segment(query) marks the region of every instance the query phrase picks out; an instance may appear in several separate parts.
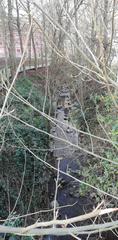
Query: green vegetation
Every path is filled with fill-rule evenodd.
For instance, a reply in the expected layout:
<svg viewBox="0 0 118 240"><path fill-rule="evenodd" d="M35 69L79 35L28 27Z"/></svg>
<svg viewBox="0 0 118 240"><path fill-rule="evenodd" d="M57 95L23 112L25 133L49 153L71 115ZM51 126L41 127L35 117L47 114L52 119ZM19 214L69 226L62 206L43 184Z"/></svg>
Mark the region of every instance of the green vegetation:
<svg viewBox="0 0 118 240"><path fill-rule="evenodd" d="M47 202L47 184L49 180L49 175L48 170L44 164L40 162L40 160L33 155L32 152L40 158L46 160L47 153L46 149L48 148L48 137L46 134L39 132L16 119L10 116L6 116L1 122L0 135L0 140L2 143L0 159L0 190L1 194L0 203L0 216L3 218L7 217L9 212L13 209L17 200L17 203L14 212L21 215L28 212L34 212L46 206ZM49 131L49 125L47 120L29 106L22 102L15 96L11 93L8 104L8 111L14 110L13 111L12 115L33 126L44 131ZM21 95L24 99L29 101L32 105L36 107L37 109L42 110L43 103L44 97L40 90L34 85L30 79L25 78L21 78L17 80L14 92L17 96ZM46 102L46 107L45 111L48 111L48 105ZM27 149L29 147L30 151Z"/></svg>
<svg viewBox="0 0 118 240"><path fill-rule="evenodd" d="M117 149L118 151L118 121L115 107L112 98L114 98L117 103L117 98L108 95L104 93L104 95L95 95L90 97L85 104L85 117L92 133L98 136L103 137L112 141L112 144L107 142L102 142L93 138L94 149L95 153L100 155L115 162L118 162ZM81 176L83 180L89 184L94 186L100 189L113 195L117 196L118 182L118 165L115 165L107 161L104 161L88 155L87 161L78 173L79 177ZM95 192L89 187L82 184L80 187L80 193L82 196L86 194L90 194L91 198L95 198L96 201L99 201L101 194ZM76 115L72 114L77 121L78 119L80 129L87 131L87 129L81 114L79 117L80 109L76 109ZM87 143L85 139L85 141L82 145L86 147Z"/></svg>

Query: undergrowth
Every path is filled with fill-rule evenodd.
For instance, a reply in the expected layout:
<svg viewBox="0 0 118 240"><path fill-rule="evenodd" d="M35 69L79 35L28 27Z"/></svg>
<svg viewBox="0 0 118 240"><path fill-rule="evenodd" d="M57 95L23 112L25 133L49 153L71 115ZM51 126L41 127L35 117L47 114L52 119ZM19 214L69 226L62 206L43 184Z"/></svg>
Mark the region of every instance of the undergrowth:
<svg viewBox="0 0 118 240"><path fill-rule="evenodd" d="M1 147L0 164L0 190L1 194L0 203L0 217L3 218L7 217L8 215L13 209L16 214L23 214L29 212L35 212L43 207L47 206L47 184L49 180L49 172L44 164L40 162L41 161L34 156L36 155L42 159L46 161L47 157L47 148L49 148L49 140L47 135L43 133L39 132L8 115L2 119L1 123L0 134ZM8 112L12 111L13 116L17 117L27 123L47 132L49 131L49 125L47 120L29 106L28 106L11 93L7 106L7 110ZM43 105L44 97L40 90L33 83L30 79L26 78L21 78L17 80L13 93L14 93L18 96L20 95L38 109L42 110ZM35 155L34 155L29 151L25 148L25 145L32 151ZM46 101L46 107L45 112L48 112L48 104ZM32 221L33 217L29 219ZM16 205L14 210L15 203Z"/></svg>
<svg viewBox="0 0 118 240"><path fill-rule="evenodd" d="M91 156L89 156L86 162L79 172L78 175L80 177L87 183L96 187L112 195L117 196L118 192L118 158L117 152L118 148L118 121L116 111L116 109L112 100L112 97L107 94L102 95L95 95L90 97L85 104L85 112L84 110L85 117L92 133L98 136L103 137L112 141L112 144L99 141L97 141L93 138L94 149L95 153L100 155L117 163L116 165L107 161L101 160ZM85 185L81 184L80 187L80 195L84 195L89 194L91 198L98 202L102 196L99 192L97 192ZM87 128L83 119L79 106L75 110L73 115L76 123L81 130L87 131ZM87 147L85 141L85 146L83 142L85 148ZM116 103L118 100L116 97Z"/></svg>

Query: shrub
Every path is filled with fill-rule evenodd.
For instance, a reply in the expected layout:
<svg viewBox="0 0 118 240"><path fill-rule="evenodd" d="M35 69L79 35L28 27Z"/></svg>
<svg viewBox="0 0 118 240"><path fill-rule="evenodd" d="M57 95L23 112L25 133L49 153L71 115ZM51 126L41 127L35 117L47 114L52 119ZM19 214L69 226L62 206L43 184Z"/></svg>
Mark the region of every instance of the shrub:
<svg viewBox="0 0 118 240"><path fill-rule="evenodd" d="M23 146L22 142L30 149L39 157L43 159L46 157L48 145L48 136L33 129L25 125L19 121L11 117L5 117L1 122L0 139L1 143L3 143L1 151L0 162L0 190L1 194L0 205L0 215L2 218L7 217L9 209L12 210L21 188L21 194L18 200L15 211L21 214L26 213L28 209L28 211L34 211L38 210L43 206L47 205L47 184L49 180L49 173L45 165L36 158ZM9 107L9 111L14 109L13 114L21 119L26 122L40 129L45 131L49 131L49 126L48 121L35 111L31 107L26 105L19 100L11 94L8 103ZM15 94L19 94L40 110L42 110L43 103L44 97L40 91L29 79L25 78L21 78L17 80L14 92ZM48 111L48 105L46 102L46 111ZM24 173L24 179L22 178Z"/></svg>

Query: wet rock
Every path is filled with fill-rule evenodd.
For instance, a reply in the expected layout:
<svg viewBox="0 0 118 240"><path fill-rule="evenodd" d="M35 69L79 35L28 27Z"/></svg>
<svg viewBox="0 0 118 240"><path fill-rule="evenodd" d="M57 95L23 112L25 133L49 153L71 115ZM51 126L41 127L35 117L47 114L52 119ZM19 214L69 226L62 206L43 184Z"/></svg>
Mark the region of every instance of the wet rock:
<svg viewBox="0 0 118 240"><path fill-rule="evenodd" d="M70 173L74 175L79 175L79 170L78 169L76 170L70 169Z"/></svg>
<svg viewBox="0 0 118 240"><path fill-rule="evenodd" d="M68 127L66 131L68 133L72 133L73 131L73 129L69 127Z"/></svg>
<svg viewBox="0 0 118 240"><path fill-rule="evenodd" d="M57 108L58 109L62 109L62 105L58 105Z"/></svg>
<svg viewBox="0 0 118 240"><path fill-rule="evenodd" d="M66 116L64 116L64 120L68 120L68 117Z"/></svg>
<svg viewBox="0 0 118 240"><path fill-rule="evenodd" d="M55 202L54 200L50 202L50 207L53 208L54 208L55 203L56 205L56 208L60 207L59 206L59 204L57 200L56 199L56 204Z"/></svg>
<svg viewBox="0 0 118 240"><path fill-rule="evenodd" d="M60 177L59 182L61 188L65 187L68 183L65 179L61 178Z"/></svg>
<svg viewBox="0 0 118 240"><path fill-rule="evenodd" d="M55 126L53 129L52 127L52 132L55 132L56 130Z"/></svg>
<svg viewBox="0 0 118 240"><path fill-rule="evenodd" d="M78 198L80 197L80 194L78 190L77 192L73 190L72 192L71 190L69 194L71 197Z"/></svg>
<svg viewBox="0 0 118 240"><path fill-rule="evenodd" d="M73 186L71 183L69 190L69 194L71 197L78 198L80 197L79 188L78 182L77 184L73 184Z"/></svg>

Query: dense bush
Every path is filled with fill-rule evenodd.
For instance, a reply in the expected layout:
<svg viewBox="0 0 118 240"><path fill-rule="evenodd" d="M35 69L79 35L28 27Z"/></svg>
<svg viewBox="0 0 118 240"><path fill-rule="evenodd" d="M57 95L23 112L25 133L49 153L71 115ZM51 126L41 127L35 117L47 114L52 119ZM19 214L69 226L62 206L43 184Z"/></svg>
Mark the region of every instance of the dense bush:
<svg viewBox="0 0 118 240"><path fill-rule="evenodd" d="M35 154L42 159L46 159L47 151L44 150L48 148L48 136L33 129L29 127L17 120L11 117L6 117L1 121L0 138L1 144L0 167L0 190L1 194L0 203L0 217L4 218L8 216L9 211L13 209L15 202L17 199L20 190L21 188L21 194L19 198L15 209L14 210L18 213L23 214L28 211L32 212L38 210L47 205L47 184L49 180L49 175L48 170L45 165L32 155L29 151L25 149L24 144ZM8 107L9 111L14 109L13 115L34 126L45 131L49 131L48 121L30 107L23 103L17 98L12 94L11 95L8 102ZM26 78L21 78L17 80L17 82L14 91L15 94L19 94L40 110L42 110L44 96L37 87L33 85L32 81ZM46 103L46 111L48 111L48 104Z"/></svg>
<svg viewBox="0 0 118 240"><path fill-rule="evenodd" d="M94 149L94 153L102 156L115 162L118 162L117 149L118 151L118 123L116 111L112 98L114 97L117 103L117 99L113 95L112 97L105 93L100 95L96 94L90 96L90 99L87 99L85 103L85 117L92 131L92 134L102 137L106 138L112 141L112 144L97 140L93 138ZM79 177L82 177L83 180L89 184L94 186L110 194L117 196L118 182L118 166L106 161L98 159L92 156L88 156L86 162L79 172ZM94 197L98 202L101 194L94 192L92 188L82 184L80 187L80 195L90 194L92 198ZM82 119L81 114L79 115L81 111L78 105L76 108L74 117L79 125L80 129L84 130L87 131L84 120ZM88 141L86 144L85 138L83 142L83 147L88 148ZM83 125L85 128L83 129Z"/></svg>

